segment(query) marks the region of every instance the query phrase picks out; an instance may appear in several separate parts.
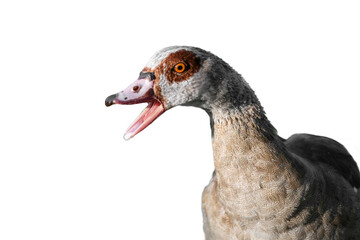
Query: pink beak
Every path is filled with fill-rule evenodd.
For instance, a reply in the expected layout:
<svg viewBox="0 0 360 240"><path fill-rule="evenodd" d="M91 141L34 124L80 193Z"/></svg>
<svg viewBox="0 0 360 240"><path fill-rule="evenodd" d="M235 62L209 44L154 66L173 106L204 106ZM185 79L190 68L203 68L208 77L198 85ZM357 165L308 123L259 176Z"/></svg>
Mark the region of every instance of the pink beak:
<svg viewBox="0 0 360 240"><path fill-rule="evenodd" d="M147 102L149 104L147 106L129 127L124 135L124 139L128 140L133 137L144 129L154 121L158 117L165 111L165 109L161 102L155 97L153 87L154 81L148 77L140 78L137 80L124 90L116 94L110 96L106 98L105 103L106 106L110 106L114 104L118 104L125 105L143 103Z"/></svg>

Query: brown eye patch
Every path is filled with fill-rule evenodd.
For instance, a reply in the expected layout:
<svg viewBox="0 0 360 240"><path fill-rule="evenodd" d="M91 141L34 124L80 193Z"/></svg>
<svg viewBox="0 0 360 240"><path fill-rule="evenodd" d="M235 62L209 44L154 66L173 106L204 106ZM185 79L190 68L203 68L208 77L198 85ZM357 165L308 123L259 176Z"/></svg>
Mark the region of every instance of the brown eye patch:
<svg viewBox="0 0 360 240"><path fill-rule="evenodd" d="M169 85L173 84L175 82L179 82L187 80L196 73L198 72L202 65L201 59L191 52L183 49L176 52L170 54L164 59L154 68L146 67L142 70L143 74L151 73L154 79L154 92L156 97L165 105L167 101L166 98L162 95L162 91L160 85L159 86L160 75L164 75L168 81ZM177 72L174 68L178 63L182 63L186 66L182 73ZM179 70L179 65L177 70L181 71L181 67Z"/></svg>
<svg viewBox="0 0 360 240"><path fill-rule="evenodd" d="M201 67L201 59L191 52L183 49L176 52L170 54L164 61L165 65L163 70L167 79L169 82L169 84L173 84L175 82L179 82L188 80L192 76L197 72L198 72Z"/></svg>

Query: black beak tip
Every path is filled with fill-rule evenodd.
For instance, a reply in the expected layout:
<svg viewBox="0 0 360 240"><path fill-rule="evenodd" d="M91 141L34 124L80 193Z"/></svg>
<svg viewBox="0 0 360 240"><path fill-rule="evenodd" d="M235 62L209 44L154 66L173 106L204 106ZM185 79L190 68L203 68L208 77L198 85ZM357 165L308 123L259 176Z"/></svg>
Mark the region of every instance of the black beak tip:
<svg viewBox="0 0 360 240"><path fill-rule="evenodd" d="M116 94L114 94L106 98L105 103L106 106L108 107L114 104L114 100L116 99Z"/></svg>

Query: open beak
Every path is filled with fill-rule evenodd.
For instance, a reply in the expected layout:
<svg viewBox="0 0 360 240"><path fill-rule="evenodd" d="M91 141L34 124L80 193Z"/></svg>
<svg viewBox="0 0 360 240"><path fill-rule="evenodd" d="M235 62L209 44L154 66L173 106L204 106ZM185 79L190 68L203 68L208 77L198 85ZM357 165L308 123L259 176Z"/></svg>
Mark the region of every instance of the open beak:
<svg viewBox="0 0 360 240"><path fill-rule="evenodd" d="M125 105L143 103L147 102L149 104L147 106L129 127L124 135L124 139L128 140L133 137L144 129L154 121L158 117L165 111L165 109L161 102L155 97L153 87L154 81L148 77L144 77L137 80L124 90L116 94L110 96L106 98L105 103L106 106L110 106L114 104L118 104Z"/></svg>

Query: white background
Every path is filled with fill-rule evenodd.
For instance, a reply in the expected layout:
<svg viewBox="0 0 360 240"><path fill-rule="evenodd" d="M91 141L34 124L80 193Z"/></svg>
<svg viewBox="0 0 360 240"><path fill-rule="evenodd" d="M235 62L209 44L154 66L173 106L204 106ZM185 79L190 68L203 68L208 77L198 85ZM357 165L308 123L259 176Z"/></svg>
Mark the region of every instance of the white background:
<svg viewBox="0 0 360 240"><path fill-rule="evenodd" d="M104 101L107 96L123 89L136 79L140 71L154 52L164 47L174 45L192 45L211 51L225 60L243 75L256 92L269 117L281 136L287 137L296 132L306 132L332 137L344 144L360 164L359 88L360 72L360 9L357 1L235 1L73 1L0 1L0 98L1 110L0 141L0 239L203 239L201 207L201 192L212 176L213 166L209 122L207 115L197 108L178 107L165 113L143 132L127 142L122 139L123 132L146 105L104 107Z"/></svg>

